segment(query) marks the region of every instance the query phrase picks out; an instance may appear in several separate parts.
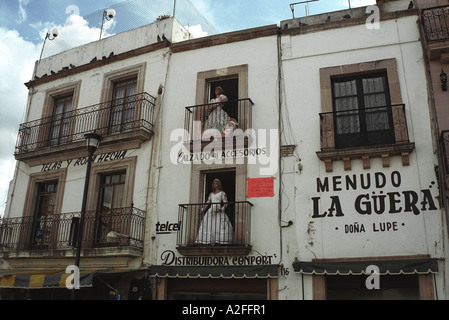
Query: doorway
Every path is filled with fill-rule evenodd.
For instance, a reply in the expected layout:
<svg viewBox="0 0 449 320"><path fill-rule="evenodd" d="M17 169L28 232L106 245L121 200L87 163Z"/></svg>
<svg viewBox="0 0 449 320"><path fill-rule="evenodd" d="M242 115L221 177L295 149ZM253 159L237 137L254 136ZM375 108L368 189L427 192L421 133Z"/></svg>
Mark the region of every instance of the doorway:
<svg viewBox="0 0 449 320"><path fill-rule="evenodd" d="M228 78L209 81L207 84L207 91L208 89L207 98L208 101L215 98L215 88L218 86L222 87L224 95L228 98L228 102L224 104L223 110L228 114L230 118L234 118L238 121L239 115L239 111L238 109L239 105L238 101L239 97L238 86L239 88L239 81L238 77L231 77L233 78Z"/></svg>
<svg viewBox="0 0 449 320"><path fill-rule="evenodd" d="M204 182L203 203L207 202L209 195L212 191L212 183L214 179L219 179L222 185L222 190L226 193L228 204L225 212L228 216L228 217L234 229L235 227L235 209L236 187L236 172L234 168L233 170L219 171L212 171L204 173Z"/></svg>

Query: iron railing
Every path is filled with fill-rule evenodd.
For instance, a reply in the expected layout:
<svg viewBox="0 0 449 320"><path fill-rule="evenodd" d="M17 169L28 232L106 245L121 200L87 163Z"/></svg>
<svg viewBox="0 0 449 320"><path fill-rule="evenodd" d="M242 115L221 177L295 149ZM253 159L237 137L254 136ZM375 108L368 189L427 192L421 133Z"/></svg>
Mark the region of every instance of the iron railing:
<svg viewBox="0 0 449 320"><path fill-rule="evenodd" d="M223 103L209 104L211 103L186 107L185 114L185 123L184 128L187 135L183 141L208 140L212 137L217 138L228 137L241 134L251 127L252 113L252 109L253 103L251 99L247 98L246 99L232 100ZM222 110L217 111L217 106Z"/></svg>
<svg viewBox="0 0 449 320"><path fill-rule="evenodd" d="M442 154L444 162L444 166L445 174L448 175L449 175L449 130L445 130L441 132L440 139L440 144L442 152Z"/></svg>
<svg viewBox="0 0 449 320"><path fill-rule="evenodd" d="M432 42L432 41L449 40L449 6L447 5L445 6L441 6L424 9L422 11L422 18L427 41Z"/></svg>
<svg viewBox="0 0 449 320"><path fill-rule="evenodd" d="M241 202L213 203L187 204L179 204L178 217L180 224L180 228L178 232L177 243L177 247L208 246L222 245L231 246L251 246L251 208L253 205L247 201Z"/></svg>
<svg viewBox="0 0 449 320"><path fill-rule="evenodd" d="M105 136L140 130L144 130L153 133L153 118L155 103L155 98L146 92L78 109L68 112L58 114L21 124L19 130L15 151L15 154L20 154L41 149L47 147L54 147L84 140L84 134L93 131Z"/></svg>
<svg viewBox="0 0 449 320"><path fill-rule="evenodd" d="M404 104L388 106L329 112L320 114L321 150L329 150L341 148L377 145L409 143L409 138Z"/></svg>
<svg viewBox="0 0 449 320"><path fill-rule="evenodd" d="M62 249L71 248L76 246L76 238L80 217L80 212L73 212L71 213L55 214L37 219L33 217L28 217L8 218L0 220L0 251L41 250ZM95 211L90 211L86 212L83 232L82 249L88 249L109 246L129 246L139 248L143 248L145 220L145 212L133 207L114 209L101 213Z"/></svg>

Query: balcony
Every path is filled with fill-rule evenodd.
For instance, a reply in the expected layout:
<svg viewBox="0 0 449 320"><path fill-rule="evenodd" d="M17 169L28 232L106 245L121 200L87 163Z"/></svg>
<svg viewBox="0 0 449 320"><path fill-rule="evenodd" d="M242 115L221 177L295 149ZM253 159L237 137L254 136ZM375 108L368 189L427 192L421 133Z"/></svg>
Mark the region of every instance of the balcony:
<svg viewBox="0 0 449 320"><path fill-rule="evenodd" d="M232 144L234 148L240 146L239 142L243 147L247 147L249 143L249 136L244 132L252 127L252 111L253 103L251 99L247 98L238 100L231 100L221 104L221 110L225 112L226 116L222 117L223 113L214 112L214 104L207 104L185 107L185 123L184 127L186 134L184 141L188 149L193 150L196 142L201 146L201 150L212 142L220 148L224 148L226 143L232 138Z"/></svg>
<svg viewBox="0 0 449 320"><path fill-rule="evenodd" d="M64 249L74 249L76 242L76 234L79 224L80 212L57 214L38 219L31 217L23 217L4 219L0 220L0 252L21 252L46 251L58 256L65 256ZM133 207L109 210L106 214L93 211L86 212L83 234L82 246L83 250L118 247L123 248L125 247L135 249L140 253L143 248L145 220L145 212Z"/></svg>
<svg viewBox="0 0 449 320"><path fill-rule="evenodd" d="M449 6L448 5L444 6L441 6L425 9L422 10L422 19L424 31L426 38L428 46L429 54L431 60L439 59L442 54L444 54L445 60L449 59L448 55L449 53Z"/></svg>
<svg viewBox="0 0 449 320"><path fill-rule="evenodd" d="M124 98L86 107L21 124L19 130L15 151L15 159L33 165L85 156L85 142L84 133L95 131L103 136L102 149L106 152L118 151L122 148L136 148L153 136L153 118L155 103L155 98L147 93L142 93Z"/></svg>
<svg viewBox="0 0 449 320"><path fill-rule="evenodd" d="M214 256L231 255L247 255L251 250L251 207L253 206L250 202L244 201L242 202L228 202L226 208L225 213L203 213L205 208L212 208L215 206L221 206L224 204L216 203L208 204L204 203L198 204L180 204L178 214L180 225L177 238L177 250L183 255L187 256L210 255ZM226 214L227 218L219 215Z"/></svg>
<svg viewBox="0 0 449 320"><path fill-rule="evenodd" d="M351 159L362 159L364 169L370 168L370 158L377 157L382 158L383 167L389 167L389 157L396 155L402 156L402 163L404 166L409 165L409 154L414 150L414 144L409 141L408 131L404 104L381 107L349 110L336 112L320 113L321 143L321 151L317 152L318 157L325 162L327 172L332 172L332 162L336 160L343 160L345 170L351 170Z"/></svg>

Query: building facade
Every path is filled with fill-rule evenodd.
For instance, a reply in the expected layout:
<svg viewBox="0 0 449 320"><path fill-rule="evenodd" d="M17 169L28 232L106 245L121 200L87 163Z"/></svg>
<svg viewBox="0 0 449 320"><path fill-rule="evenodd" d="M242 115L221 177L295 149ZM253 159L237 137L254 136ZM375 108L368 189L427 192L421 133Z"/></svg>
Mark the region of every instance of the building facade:
<svg viewBox="0 0 449 320"><path fill-rule="evenodd" d="M61 298L60 292L65 292L66 267L74 264L75 252L73 234L77 228L87 160L83 134L94 131L104 136L93 160L89 184L81 260L81 288L76 294L87 299L113 298L167 300L230 299L289 300L334 299L446 299L447 241L445 182L441 178L442 152L433 101L438 101L431 87L420 10L406 0L282 21L279 24L195 39L174 19L167 19L47 58L37 63L34 78L26 84L30 91L26 122L20 127L16 151L17 168L8 199L7 213L0 227L2 299L19 298L25 293L34 298ZM59 280L50 286L50 278Z"/></svg>
<svg viewBox="0 0 449 320"><path fill-rule="evenodd" d="M307 299L358 298L389 299L400 298L445 299L445 244L447 239L444 208L439 204L444 194L439 193L438 156L432 131L425 61L420 39L418 10L408 1L394 1L370 8L361 8L282 22L283 70L289 119L320 119L303 125L289 125L298 142L302 170L300 174L291 174L289 183L285 182L292 204L283 214L284 220L292 220L294 225L284 231L284 243L297 243L295 250L288 255L293 263L293 270L299 281L297 286L288 286L294 297ZM374 269L380 274L380 287L375 290L368 290L365 280ZM297 160L291 157L288 167L297 168Z"/></svg>

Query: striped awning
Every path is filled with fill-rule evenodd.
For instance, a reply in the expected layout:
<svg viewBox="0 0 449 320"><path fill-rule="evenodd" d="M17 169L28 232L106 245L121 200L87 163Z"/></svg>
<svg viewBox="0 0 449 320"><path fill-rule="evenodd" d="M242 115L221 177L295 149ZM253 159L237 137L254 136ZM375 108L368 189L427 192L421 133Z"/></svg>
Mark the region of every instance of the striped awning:
<svg viewBox="0 0 449 320"><path fill-rule="evenodd" d="M173 278L202 278L243 279L266 278L277 278L279 271L279 265L263 265L261 266L153 266L149 267L148 272L150 277Z"/></svg>
<svg viewBox="0 0 449 320"><path fill-rule="evenodd" d="M438 264L437 259L432 259L415 259L393 260L350 261L311 261L305 262L297 261L293 263L294 272L309 275L371 275L373 269L368 267L373 266L377 268L379 275L400 275L423 274L438 273Z"/></svg>
<svg viewBox="0 0 449 320"><path fill-rule="evenodd" d="M55 288L66 288L66 280L71 274L59 271L39 271L23 271L12 274L0 274L0 288L15 288L32 289ZM93 277L94 273L91 272L87 273L80 272L80 287L92 287Z"/></svg>

